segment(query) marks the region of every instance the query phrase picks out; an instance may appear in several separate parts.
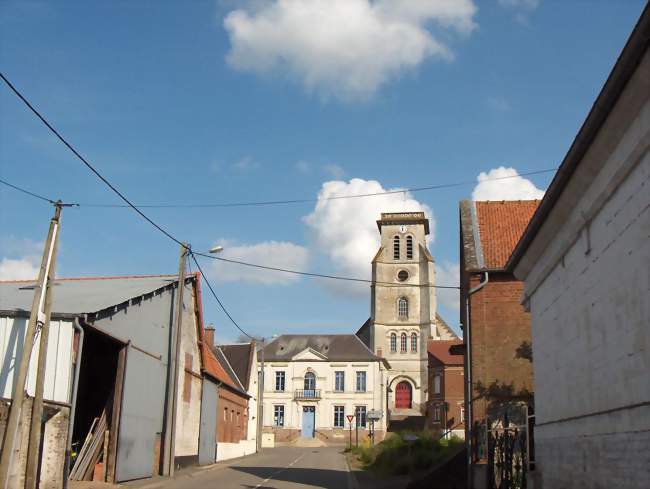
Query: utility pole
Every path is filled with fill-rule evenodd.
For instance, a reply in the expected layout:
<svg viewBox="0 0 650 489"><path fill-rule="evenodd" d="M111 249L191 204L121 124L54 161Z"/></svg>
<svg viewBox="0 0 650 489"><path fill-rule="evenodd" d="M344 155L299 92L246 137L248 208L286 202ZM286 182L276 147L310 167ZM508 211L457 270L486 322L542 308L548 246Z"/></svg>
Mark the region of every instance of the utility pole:
<svg viewBox="0 0 650 489"><path fill-rule="evenodd" d="M265 372L264 370L265 366L264 352L265 346L265 339L263 336L261 340L262 345L261 354L261 371L259 376L258 374L258 395L257 418L257 451L259 452L262 447L263 412L263 402L264 390Z"/></svg>
<svg viewBox="0 0 650 489"><path fill-rule="evenodd" d="M51 221L36 285L34 291L34 296L20 361L17 367L18 371L13 388L12 397L0 459L0 489L8 489L13 458L16 453L16 442L23 438L22 433L25 428L20 422L25 398L25 391L31 356L38 328L44 328L49 318L49 307L51 307L51 298L47 299L49 303L46 310L46 297L51 284L49 278L54 276L53 266L55 259L56 247L59 231L59 224L62 205L60 201L55 204L55 213ZM41 347L39 357L44 357L44 351L48 348L46 343L45 348ZM42 391L41 393L41 413L42 411ZM40 415L38 421L40 428Z"/></svg>
<svg viewBox="0 0 650 489"><path fill-rule="evenodd" d="M191 245L182 243L180 246L178 278L179 277L176 301L176 318L171 336L171 343L168 376L168 386L166 408L163 471L163 475L174 476L175 433L176 429L176 413L178 386L179 357L181 342L183 307L184 285L185 281L186 261Z"/></svg>
<svg viewBox="0 0 650 489"><path fill-rule="evenodd" d="M38 472L43 412L43 401L48 344L55 272L58 247L58 233L54 240L52 257L47 277L44 310L45 317L44 322L40 329L40 335L38 361L35 390L35 396L33 400L29 442L27 456L25 483L25 489L38 489Z"/></svg>

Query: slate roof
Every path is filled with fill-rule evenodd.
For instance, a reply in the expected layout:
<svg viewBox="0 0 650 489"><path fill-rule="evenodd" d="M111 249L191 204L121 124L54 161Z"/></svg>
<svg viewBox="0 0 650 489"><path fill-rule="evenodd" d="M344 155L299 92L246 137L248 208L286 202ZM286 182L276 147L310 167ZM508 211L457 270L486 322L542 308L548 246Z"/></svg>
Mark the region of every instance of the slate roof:
<svg viewBox="0 0 650 489"><path fill-rule="evenodd" d="M123 303L133 298L142 296L177 282L177 275L151 275L147 276L97 277L66 278L56 279L53 294L53 301L52 313L74 315L97 312ZM0 282L0 311L23 312L29 314L34 294L35 280L28 281L8 281ZM196 279L193 275L187 279Z"/></svg>
<svg viewBox="0 0 650 489"><path fill-rule="evenodd" d="M252 364L252 351L255 347L255 343L251 342L250 343L228 344L218 345L222 353L226 358L232 369L243 387L248 391Z"/></svg>
<svg viewBox="0 0 650 489"><path fill-rule="evenodd" d="M446 365L463 365L464 361L462 360L465 358L461 355L452 355L449 350L452 346L464 344L462 340L428 340L428 354L436 358L442 363Z"/></svg>
<svg viewBox="0 0 650 489"><path fill-rule="evenodd" d="M219 346L215 346L210 349L216 359L228 376L230 380L229 385L233 386L239 391L246 394L246 388L242 384L236 374L223 352Z"/></svg>
<svg viewBox="0 0 650 489"><path fill-rule="evenodd" d="M203 343L201 348L202 352L203 368L206 373L218 381L243 394L245 394L239 383L234 381L230 374L226 370L213 351Z"/></svg>
<svg viewBox="0 0 650 489"><path fill-rule="evenodd" d="M325 357L329 361L382 361L387 364L386 360L372 353L360 339L355 334L324 335L315 334L311 335L282 335L278 337L264 348L265 361L288 361L296 355L308 348L313 349ZM258 359L261 359L261 352L258 352Z"/></svg>
<svg viewBox="0 0 650 489"><path fill-rule="evenodd" d="M504 269L509 258L539 205L540 200L522 200L518 201L461 201L461 228L465 259L465 268L469 270L499 270Z"/></svg>

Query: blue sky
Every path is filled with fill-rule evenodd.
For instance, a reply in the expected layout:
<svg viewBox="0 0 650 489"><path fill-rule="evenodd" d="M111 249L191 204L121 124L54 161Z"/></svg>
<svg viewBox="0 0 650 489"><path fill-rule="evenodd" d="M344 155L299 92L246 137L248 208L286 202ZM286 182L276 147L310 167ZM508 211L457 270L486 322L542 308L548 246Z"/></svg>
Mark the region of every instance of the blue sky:
<svg viewBox="0 0 650 489"><path fill-rule="evenodd" d="M468 0L405 2L378 0L215 2L0 2L0 68L80 151L136 203L206 203L306 198L475 180L483 172L494 177L558 166L599 91L643 8L643 0L599 1L502 0L486 2ZM431 213L435 230L430 248L439 268L438 282L448 284L456 280L458 257L458 200L474 196L483 199L533 198L542 194L552 173L400 196L264 207L147 210L151 216L198 251L223 243L224 256L324 273L367 276L376 238L373 228L379 210L424 209ZM239 323L256 336L295 332L354 332L369 315L368 288L205 264L221 297ZM63 276L176 273L178 248L129 210L81 207L64 211L58 272ZM48 196L81 203L117 203L116 199L4 86L0 88L0 174L2 179ZM7 279L32 274L52 211L48 205L3 187L0 194L3 235L0 239L0 277ZM206 318L216 324L218 340L233 340L238 334L208 296L204 299ZM440 313L457 328L457 298L447 293L440 296Z"/></svg>

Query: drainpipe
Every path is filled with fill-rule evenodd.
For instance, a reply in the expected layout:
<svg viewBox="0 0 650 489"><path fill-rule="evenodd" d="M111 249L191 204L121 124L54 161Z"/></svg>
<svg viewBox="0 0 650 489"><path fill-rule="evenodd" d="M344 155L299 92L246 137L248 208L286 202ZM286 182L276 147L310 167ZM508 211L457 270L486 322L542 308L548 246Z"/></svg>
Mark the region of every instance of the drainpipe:
<svg viewBox="0 0 650 489"><path fill-rule="evenodd" d="M79 322L78 316L73 321L73 327L79 335L79 341L72 388L71 399L71 405L69 417L69 422L64 463L63 484L63 489L67 489L68 485L68 480L70 471L72 440L74 424L76 408L76 403L80 370L84 340L84 331Z"/></svg>
<svg viewBox="0 0 650 489"><path fill-rule="evenodd" d="M468 487L472 487L472 476L471 472L472 452L472 431L473 427L472 408L472 380L471 347L471 330L470 307L471 296L481 290L489 281L489 275L486 270L484 279L476 287L469 289L465 304L466 310L466 327L464 332L464 336L466 340L466 360L467 364L466 387L466 398L467 406L465 420L467 427L466 431L469 436L469 440L466 439L468 472Z"/></svg>

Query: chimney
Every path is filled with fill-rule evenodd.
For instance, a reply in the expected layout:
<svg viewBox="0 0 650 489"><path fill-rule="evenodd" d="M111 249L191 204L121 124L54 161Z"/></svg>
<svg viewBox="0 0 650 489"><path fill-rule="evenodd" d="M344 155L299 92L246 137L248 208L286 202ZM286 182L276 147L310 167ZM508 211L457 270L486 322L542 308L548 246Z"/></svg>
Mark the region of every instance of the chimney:
<svg viewBox="0 0 650 489"><path fill-rule="evenodd" d="M215 329L212 323L211 322L204 330L204 340L207 345L211 348L214 346L214 335Z"/></svg>

